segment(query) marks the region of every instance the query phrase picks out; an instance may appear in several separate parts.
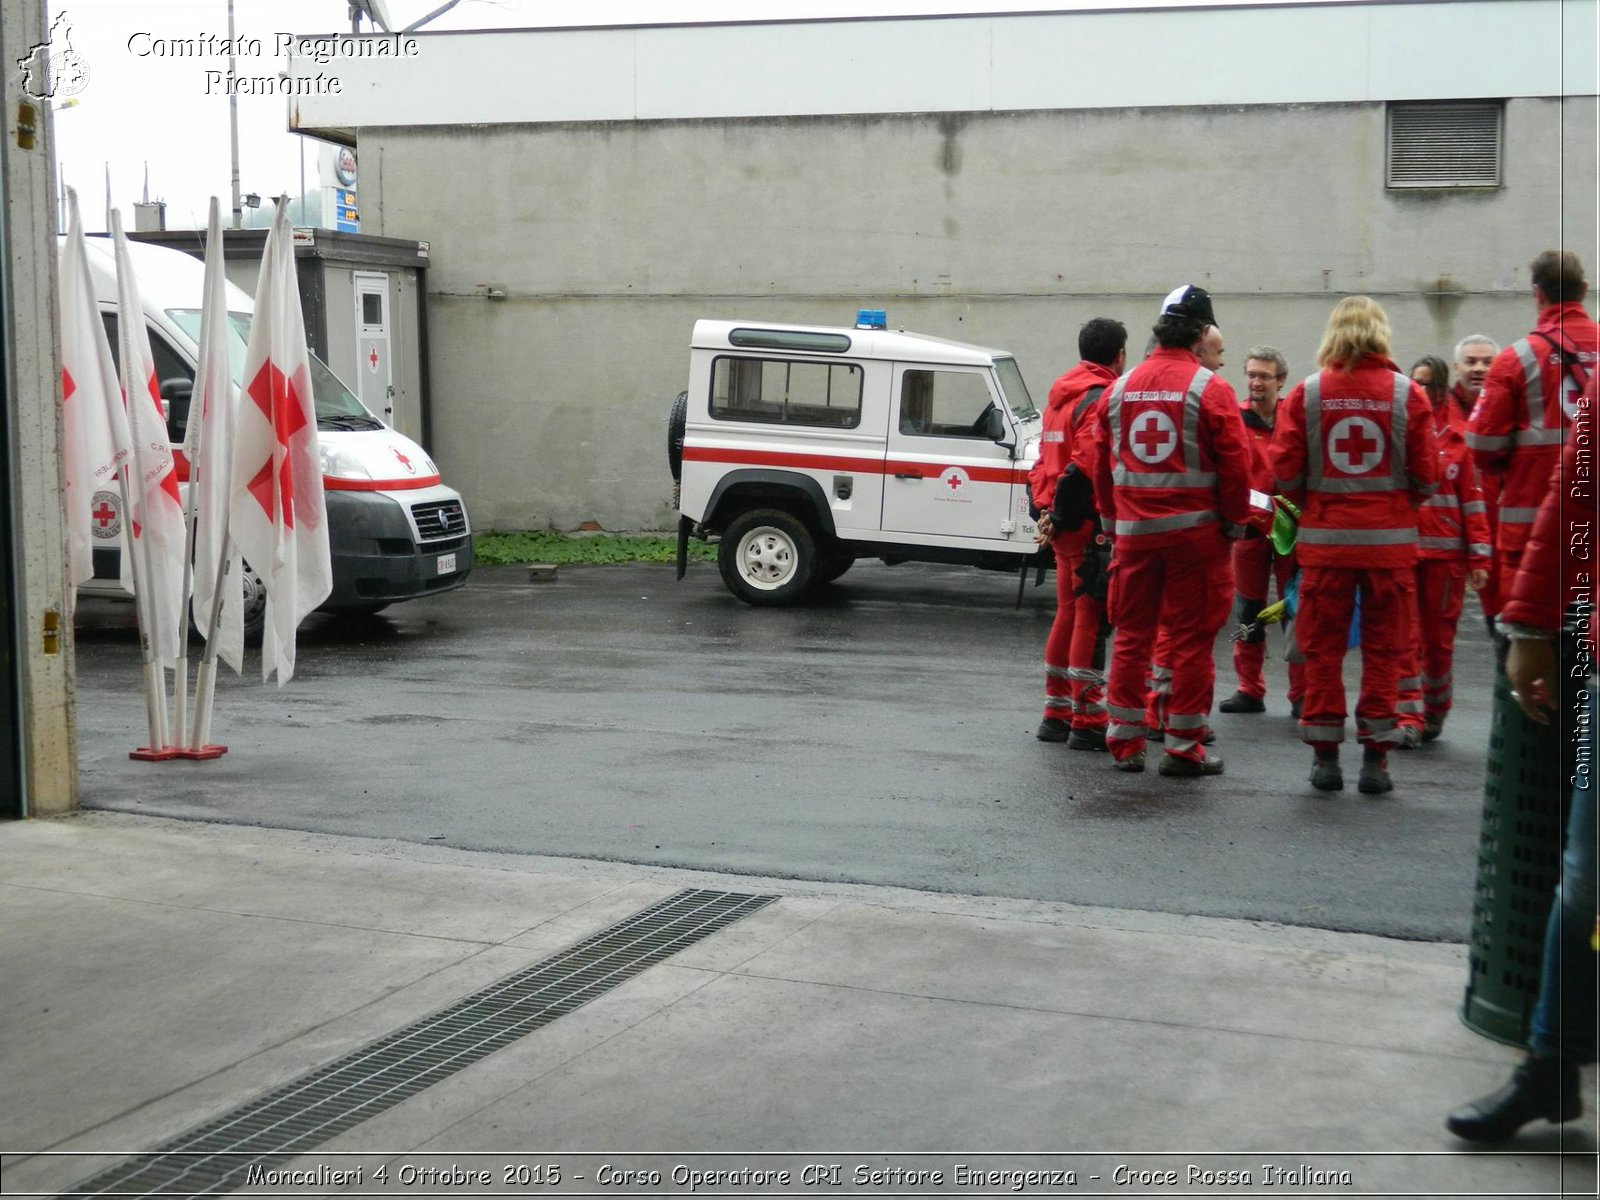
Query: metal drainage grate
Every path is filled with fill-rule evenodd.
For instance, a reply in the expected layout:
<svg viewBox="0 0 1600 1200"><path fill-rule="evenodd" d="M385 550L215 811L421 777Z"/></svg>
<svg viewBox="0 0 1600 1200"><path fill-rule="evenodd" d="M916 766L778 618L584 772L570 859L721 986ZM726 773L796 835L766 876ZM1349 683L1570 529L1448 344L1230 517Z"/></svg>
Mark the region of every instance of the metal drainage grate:
<svg viewBox="0 0 1600 1200"><path fill-rule="evenodd" d="M215 1195L242 1185L249 1167L279 1165L389 1108L613 988L677 952L776 900L777 896L690 889L675 894L545 960L178 1137L151 1152L125 1161L61 1195Z"/></svg>

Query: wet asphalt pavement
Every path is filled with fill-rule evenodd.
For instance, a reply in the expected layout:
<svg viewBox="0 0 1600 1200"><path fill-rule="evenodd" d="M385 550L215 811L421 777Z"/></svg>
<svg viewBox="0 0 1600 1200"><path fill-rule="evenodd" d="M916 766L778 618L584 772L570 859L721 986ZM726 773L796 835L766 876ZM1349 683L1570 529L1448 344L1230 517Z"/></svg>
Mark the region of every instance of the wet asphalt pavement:
<svg viewBox="0 0 1600 1200"><path fill-rule="evenodd" d="M498 850L1258 920L1431 940L1464 941L1469 930L1490 707L1492 650L1471 601L1458 644L1454 712L1441 742L1390 758L1397 791L1382 798L1314 793L1305 780L1309 758L1283 702L1282 636L1270 638L1268 714L1214 717L1227 775L1199 781L1114 773L1107 758L1034 739L1043 696L1042 645L1054 611L1049 578L1015 609L1016 578L954 567L860 563L809 608L756 611L731 598L708 563L675 584L671 566L562 567L555 582L530 583L526 568L477 568L465 589L356 621L314 616L301 630L298 674L286 689L261 685L253 653L245 679L220 679L212 737L231 748L218 762L145 764L126 758L145 736L132 605L86 600L76 622L81 788L84 807ZM1218 698L1234 683L1225 635L1218 645Z"/></svg>

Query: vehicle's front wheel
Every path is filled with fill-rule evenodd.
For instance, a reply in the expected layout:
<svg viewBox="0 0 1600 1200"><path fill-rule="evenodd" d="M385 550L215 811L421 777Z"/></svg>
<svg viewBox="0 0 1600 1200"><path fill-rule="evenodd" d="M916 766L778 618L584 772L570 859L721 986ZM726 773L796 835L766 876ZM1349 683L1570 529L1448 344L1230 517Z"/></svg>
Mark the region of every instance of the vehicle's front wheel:
<svg viewBox="0 0 1600 1200"><path fill-rule="evenodd" d="M802 597L815 579L818 559L815 537L802 520L782 510L753 510L736 517L723 532L718 558L721 575L729 590L746 603L759 606L781 606L794 603Z"/></svg>
<svg viewBox="0 0 1600 1200"><path fill-rule="evenodd" d="M243 631L245 640L251 644L258 644L262 638L265 622L267 592L259 577L248 564L241 559L243 591Z"/></svg>

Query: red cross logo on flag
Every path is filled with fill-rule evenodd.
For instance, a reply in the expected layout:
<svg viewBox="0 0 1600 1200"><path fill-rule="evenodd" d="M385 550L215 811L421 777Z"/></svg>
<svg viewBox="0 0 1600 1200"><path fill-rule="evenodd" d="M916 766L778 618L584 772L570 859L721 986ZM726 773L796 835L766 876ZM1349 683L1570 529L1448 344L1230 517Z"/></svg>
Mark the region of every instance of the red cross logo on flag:
<svg viewBox="0 0 1600 1200"><path fill-rule="evenodd" d="M1154 465L1165 462L1177 448L1179 440L1177 429L1171 417L1161 410L1148 410L1135 418L1130 427L1128 437L1129 447L1136 458L1143 463Z"/></svg>
<svg viewBox="0 0 1600 1200"><path fill-rule="evenodd" d="M294 526L293 498L296 491L294 457L289 453L291 440L307 424L301 397L291 381L269 360L262 367L245 391L273 427L277 443L272 452L246 486L270 520L276 520L281 509L283 525L291 530Z"/></svg>
<svg viewBox="0 0 1600 1200"><path fill-rule="evenodd" d="M1346 475L1362 475L1374 469L1383 459L1386 441L1383 429L1375 422L1365 417L1353 416L1341 419L1334 425L1328 440L1329 457L1334 467Z"/></svg>

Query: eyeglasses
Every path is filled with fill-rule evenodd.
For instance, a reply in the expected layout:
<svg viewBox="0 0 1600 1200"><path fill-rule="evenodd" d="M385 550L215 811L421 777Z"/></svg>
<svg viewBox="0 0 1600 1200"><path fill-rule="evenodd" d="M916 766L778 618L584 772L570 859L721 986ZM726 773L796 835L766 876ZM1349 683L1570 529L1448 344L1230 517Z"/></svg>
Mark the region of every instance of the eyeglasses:
<svg viewBox="0 0 1600 1200"><path fill-rule="evenodd" d="M1246 379L1252 381L1269 381L1284 378L1273 373L1252 372L1246 371Z"/></svg>

